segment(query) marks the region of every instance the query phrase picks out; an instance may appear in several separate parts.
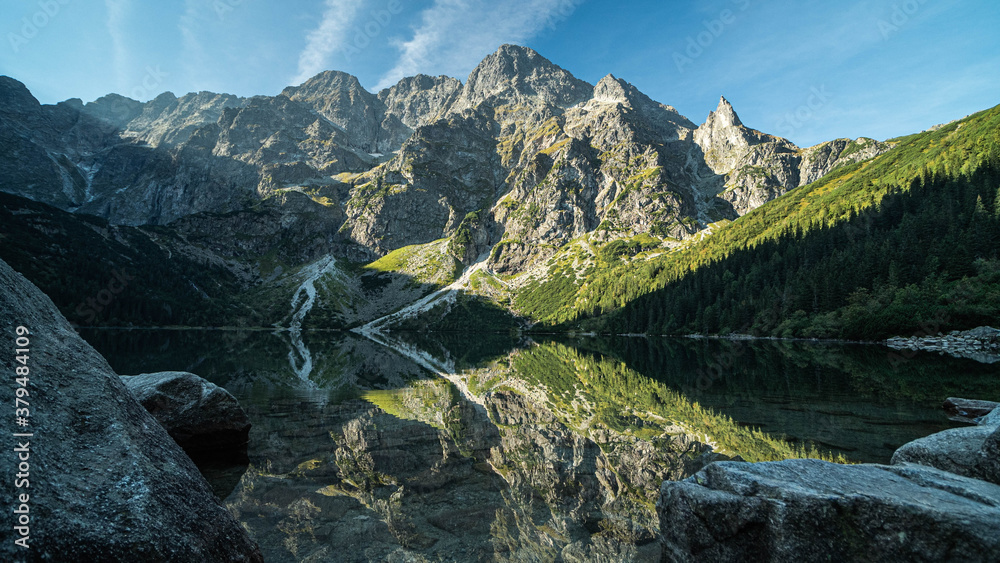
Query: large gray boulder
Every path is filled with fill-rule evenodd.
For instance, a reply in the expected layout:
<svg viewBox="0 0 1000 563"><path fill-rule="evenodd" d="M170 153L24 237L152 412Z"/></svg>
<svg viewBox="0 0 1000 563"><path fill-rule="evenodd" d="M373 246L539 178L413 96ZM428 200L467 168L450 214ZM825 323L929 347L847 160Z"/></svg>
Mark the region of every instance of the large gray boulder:
<svg viewBox="0 0 1000 563"><path fill-rule="evenodd" d="M1000 427L1000 408L998 408L993 410L982 418L979 423L981 426Z"/></svg>
<svg viewBox="0 0 1000 563"><path fill-rule="evenodd" d="M892 464L914 463L940 469L971 478L981 479L1000 484L1000 455L996 433L1000 427L1000 409L986 409L985 407L975 415L982 417L978 426L967 427L947 430L905 444L896 451L891 460ZM987 401L970 401L950 399L944 405L958 401L988 405Z"/></svg>
<svg viewBox="0 0 1000 563"><path fill-rule="evenodd" d="M664 547L664 561L770 561L774 562L823 561L997 561L1000 556L1000 486L921 466L839 465L816 460L791 460L756 464L726 462L712 464L688 480L663 483L658 504Z"/></svg>
<svg viewBox="0 0 1000 563"><path fill-rule="evenodd" d="M221 505L193 463L127 390L103 358L79 337L49 299L24 278L0 260L0 323L5 349L0 355L0 371L15 374L15 329L22 325L30 330L28 347L27 425L17 429L33 436L20 438L4 432L0 469L6 487L0 497L0 511L7 515L0 529L0 561L262 561L259 549L232 515ZM27 530L14 530L12 514L23 507L28 513ZM13 387L20 387L11 376L7 381L10 400L9 423L14 423ZM22 473L31 485L17 488L15 474ZM29 550L14 544L27 531ZM18 461L15 448L27 449ZM19 495L29 495L26 503Z"/></svg>
<svg viewBox="0 0 1000 563"><path fill-rule="evenodd" d="M982 454L985 459L983 466L983 478L988 481L995 483L1000 484L1000 426L993 429L992 433L985 441L982 448Z"/></svg>
<svg viewBox="0 0 1000 563"><path fill-rule="evenodd" d="M193 456L202 457L210 454L227 455L233 452L246 451L251 425L249 418L236 399L226 390L194 374L183 372L163 372L121 377L126 386L143 406L184 450Z"/></svg>
<svg viewBox="0 0 1000 563"><path fill-rule="evenodd" d="M986 440L996 428L985 426L974 426L947 430L907 443L896 450L891 460L891 464L913 463L936 468L960 475L977 479L985 479L988 461L983 449Z"/></svg>

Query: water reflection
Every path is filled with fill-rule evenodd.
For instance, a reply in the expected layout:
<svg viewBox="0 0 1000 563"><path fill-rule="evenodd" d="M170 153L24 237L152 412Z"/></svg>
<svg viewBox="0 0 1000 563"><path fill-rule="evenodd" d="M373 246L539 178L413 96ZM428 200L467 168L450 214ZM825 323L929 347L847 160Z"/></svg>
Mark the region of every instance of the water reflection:
<svg viewBox="0 0 1000 563"><path fill-rule="evenodd" d="M471 341L463 336L394 335L382 344L346 333L302 333L315 363L307 382L287 362L287 338L267 332L222 332L90 331L85 335L122 374L185 368L233 391L253 419L249 468L236 484L219 485L228 507L252 530L269 560L378 561L389 560L444 561L659 561L655 502L661 480L685 477L721 454L765 460L801 454L804 442L823 442L818 454L846 453L853 460L879 458L910 439L951 426L937 406L943 397L956 394L988 398L999 393L995 369L928 356L892 371L881 348L795 344L635 339L530 342L505 335ZM764 427L768 436L747 426Z"/></svg>

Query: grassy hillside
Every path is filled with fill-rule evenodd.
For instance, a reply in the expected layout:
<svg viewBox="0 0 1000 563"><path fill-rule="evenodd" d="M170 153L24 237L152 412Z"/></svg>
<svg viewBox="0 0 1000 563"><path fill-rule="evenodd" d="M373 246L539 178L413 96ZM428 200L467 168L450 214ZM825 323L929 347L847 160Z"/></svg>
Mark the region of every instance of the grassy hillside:
<svg viewBox="0 0 1000 563"><path fill-rule="evenodd" d="M568 319L559 326L616 332L680 333L693 332L718 333L739 332L793 336L874 339L894 334L962 328L995 322L1000 312L1000 195L1000 108L994 108L934 131L894 140L897 148L873 160L839 169L816 183L798 189L717 230L713 236L651 260L624 259L593 274L572 295L546 307L548 318Z"/></svg>

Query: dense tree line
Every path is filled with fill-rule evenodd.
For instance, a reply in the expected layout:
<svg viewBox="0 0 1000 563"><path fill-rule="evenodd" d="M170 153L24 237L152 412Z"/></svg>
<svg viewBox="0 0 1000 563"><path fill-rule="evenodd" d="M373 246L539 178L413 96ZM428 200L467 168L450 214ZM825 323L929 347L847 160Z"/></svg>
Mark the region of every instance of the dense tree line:
<svg viewBox="0 0 1000 563"><path fill-rule="evenodd" d="M577 319L603 314L598 320L584 320L581 326L614 332L642 332L659 334L736 332L791 337L878 339L893 335L927 333L992 324L1000 317L1000 113L994 109L942 130L899 140L898 149L870 163L845 168L810 186L797 190L746 216L705 242L623 274L620 269L596 278L589 289L592 304L576 302Z"/></svg>

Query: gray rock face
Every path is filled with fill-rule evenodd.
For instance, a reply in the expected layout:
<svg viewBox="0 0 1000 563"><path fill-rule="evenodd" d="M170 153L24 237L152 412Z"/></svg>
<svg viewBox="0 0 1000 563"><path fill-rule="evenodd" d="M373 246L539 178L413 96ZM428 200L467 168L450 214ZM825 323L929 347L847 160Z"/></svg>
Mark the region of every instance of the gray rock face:
<svg viewBox="0 0 1000 563"><path fill-rule="evenodd" d="M120 129L124 129L130 122L140 116L143 112L144 104L138 101L116 94L109 94L87 104L82 108L85 112L97 118L105 121Z"/></svg>
<svg viewBox="0 0 1000 563"><path fill-rule="evenodd" d="M563 108L582 102L590 97L593 87L561 68L531 49L513 45L503 45L494 53L482 61L471 73L463 90L462 97L455 109L459 111L476 107L481 104L500 105L533 100Z"/></svg>
<svg viewBox="0 0 1000 563"><path fill-rule="evenodd" d="M702 183L703 198L717 194L725 210L739 216L797 187L814 182L838 167L878 156L891 148L888 144L864 138L855 141L840 139L805 149L800 149L788 140L745 127L730 103L723 96L718 107L694 133L694 139L703 153L705 162L718 177Z"/></svg>
<svg viewBox="0 0 1000 563"><path fill-rule="evenodd" d="M386 106L377 96L368 92L361 86L356 77L339 72L328 71L311 78L300 86L286 88L282 94L295 101L304 103L348 133L351 138L351 146L368 153L388 153L397 150L412 132L397 116L388 114Z"/></svg>
<svg viewBox="0 0 1000 563"><path fill-rule="evenodd" d="M996 409L993 409L990 413L986 415L981 419L979 424L986 426L1000 427L1000 408Z"/></svg>
<svg viewBox="0 0 1000 563"><path fill-rule="evenodd" d="M897 337L887 340L886 344L891 348L897 350L918 350L945 353L955 357L971 359L983 363L991 364L1000 363L1000 330L990 327L979 327L968 331L953 331L945 335L927 336L920 337L914 336L909 338Z"/></svg>
<svg viewBox="0 0 1000 563"><path fill-rule="evenodd" d="M103 358L78 336L48 298L0 260L0 315L5 330L12 338L14 327L26 326L29 330L29 425L23 431L36 434L23 440L31 451L27 461L30 487L16 490L29 496L31 552L14 545L17 532L9 525L0 530L0 560L26 560L245 561L262 561L258 548L232 516L219 503L192 462L161 427L130 394ZM14 482L15 455L0 457L0 470ZM14 488L0 502L5 513L13 514ZM0 361L3 371L14 374L14 355L6 354ZM4 447L9 453L19 443L8 433Z"/></svg>
<svg viewBox="0 0 1000 563"><path fill-rule="evenodd" d="M237 213L288 190L324 193L326 203L342 206L347 220L340 232L357 245L355 254L384 254L392 250L455 235L467 213L485 212L476 246L496 246L490 266L503 274L521 274L583 234L599 242L649 234L669 247L723 218L734 218L844 164L880 154L889 146L869 140L840 140L802 150L790 142L746 127L725 98L700 128L667 105L656 102L625 81L609 75L593 87L528 48L504 45L477 65L464 85L455 78L420 76L405 79L376 95L365 90L355 76L327 71L274 97L241 98L202 91L179 97L167 92L144 104L114 94L85 105L77 100L54 106L40 106L21 84L7 78L0 86L0 182L1 189L73 212L92 214L122 225L166 225L198 213Z"/></svg>
<svg viewBox="0 0 1000 563"><path fill-rule="evenodd" d="M193 93L177 98L170 92L160 95L145 106L140 114L128 122L123 133L124 136L138 139L154 147L165 146L177 146L188 140L200 128L217 122L225 109L242 107L247 101L232 95L207 92Z"/></svg>
<svg viewBox="0 0 1000 563"><path fill-rule="evenodd" d="M952 419L967 422L975 423L996 409L1000 404L992 401L974 400L950 397L944 401L943 407Z"/></svg>
<svg viewBox="0 0 1000 563"><path fill-rule="evenodd" d="M838 465L815 460L791 460L780 462L751 464L726 462L712 464L687 481L663 483L658 507L664 544L664 559L672 561L764 561L781 562L826 560L833 561L995 561L1000 549L1000 486L920 466Z"/></svg>
<svg viewBox="0 0 1000 563"><path fill-rule="evenodd" d="M496 174L497 166L495 152L494 121L477 114L470 113L420 128L405 144L396 158L356 180L345 208L352 240L380 254L408 245L425 243L446 237L455 231L468 213L490 207L495 200L501 179Z"/></svg>
<svg viewBox="0 0 1000 563"><path fill-rule="evenodd" d="M983 475L985 480L995 483L1000 484L1000 426L997 426L987 438L984 443L981 450L985 460L983 464Z"/></svg>
<svg viewBox="0 0 1000 563"><path fill-rule="evenodd" d="M164 372L121 377L127 388L143 406L184 450L192 455L203 456L207 454L224 455L230 452L246 451L251 425L249 418L236 399L227 391L193 374L184 372Z"/></svg>
<svg viewBox="0 0 1000 563"><path fill-rule="evenodd" d="M959 475L977 479L985 479L987 459L983 449L985 441L996 429L988 426L973 426L973 427L950 429L914 441L904 445L895 452L891 460L891 464L913 463L936 468Z"/></svg>
<svg viewBox="0 0 1000 563"><path fill-rule="evenodd" d="M462 83L456 79L445 76L431 77L423 74L410 78L405 78L395 85L379 93L378 97L386 106L388 112L396 116L407 126L413 129L430 124L445 117L447 112L455 102L462 90Z"/></svg>

